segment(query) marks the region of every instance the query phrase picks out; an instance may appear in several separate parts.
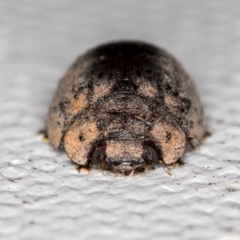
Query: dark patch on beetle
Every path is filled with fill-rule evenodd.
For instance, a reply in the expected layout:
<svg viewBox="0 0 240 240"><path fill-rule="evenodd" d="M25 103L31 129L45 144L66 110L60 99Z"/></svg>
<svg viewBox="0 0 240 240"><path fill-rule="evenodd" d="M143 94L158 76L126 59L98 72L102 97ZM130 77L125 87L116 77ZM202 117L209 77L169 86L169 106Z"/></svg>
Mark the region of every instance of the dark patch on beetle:
<svg viewBox="0 0 240 240"><path fill-rule="evenodd" d="M77 100L79 96L82 92L86 86L81 83L80 85L73 85L72 90L73 96L75 100Z"/></svg>
<svg viewBox="0 0 240 240"><path fill-rule="evenodd" d="M193 121L189 121L189 127L192 128L194 127L194 122Z"/></svg>
<svg viewBox="0 0 240 240"><path fill-rule="evenodd" d="M167 132L166 135L166 140L167 142L171 140L172 135L171 132Z"/></svg>
<svg viewBox="0 0 240 240"><path fill-rule="evenodd" d="M166 84L165 88L167 92L168 90L170 92L172 88L170 85L171 84Z"/></svg>
<svg viewBox="0 0 240 240"><path fill-rule="evenodd" d="M136 72L137 77L141 77L142 75L142 74L138 69Z"/></svg>
<svg viewBox="0 0 240 240"><path fill-rule="evenodd" d="M179 107L181 112L185 114L188 114L190 110L191 106L191 101L187 98L182 98L181 101L181 103Z"/></svg>
<svg viewBox="0 0 240 240"><path fill-rule="evenodd" d="M146 61L146 55L151 55L154 57L157 53L157 49L154 47L146 47L148 46L132 44L131 43L127 45L121 45L115 46L115 45L99 48L96 51L88 53L90 54L87 56L97 60L92 65L100 71L103 69L104 75L107 79L111 81L108 77L111 72L115 72L114 73L116 80L121 81L127 77L132 81L132 77L136 72L138 76L143 75L139 71L139 69L146 69L147 72L154 70L152 65L156 65L154 60L150 58ZM97 57L94 56L105 56L104 61L102 61ZM109 68L110 64L116 67L110 67ZM90 77L88 73L85 77ZM158 70L157 65L155 68L155 70ZM97 63L101 62L101 66ZM150 65L150 69L146 67ZM142 50L145 53L141 53ZM118 57L115 56L118 55Z"/></svg>
<svg viewBox="0 0 240 240"><path fill-rule="evenodd" d="M99 72L97 77L100 79L103 77L103 72Z"/></svg>
<svg viewBox="0 0 240 240"><path fill-rule="evenodd" d="M189 110L191 106L191 101L187 98L182 98L182 103L184 107L185 105L185 108Z"/></svg>
<svg viewBox="0 0 240 240"><path fill-rule="evenodd" d="M180 94L176 91L175 91L172 93L174 97L178 97L179 95Z"/></svg>
<svg viewBox="0 0 240 240"><path fill-rule="evenodd" d="M150 69L146 69L146 73L149 74L153 73L152 72Z"/></svg>
<svg viewBox="0 0 240 240"><path fill-rule="evenodd" d="M115 64L111 63L109 65L110 70L111 69L112 69L116 67Z"/></svg>
<svg viewBox="0 0 240 240"><path fill-rule="evenodd" d="M79 139L81 142L85 141L84 135L80 134Z"/></svg>
<svg viewBox="0 0 240 240"><path fill-rule="evenodd" d="M137 90L138 87L133 82L129 81L121 81L117 82L114 86L112 90L114 92L128 92L132 91L132 92Z"/></svg>
<svg viewBox="0 0 240 240"><path fill-rule="evenodd" d="M62 113L65 114L67 113L68 105L69 107L70 101L66 98L62 98L59 102L59 107Z"/></svg>

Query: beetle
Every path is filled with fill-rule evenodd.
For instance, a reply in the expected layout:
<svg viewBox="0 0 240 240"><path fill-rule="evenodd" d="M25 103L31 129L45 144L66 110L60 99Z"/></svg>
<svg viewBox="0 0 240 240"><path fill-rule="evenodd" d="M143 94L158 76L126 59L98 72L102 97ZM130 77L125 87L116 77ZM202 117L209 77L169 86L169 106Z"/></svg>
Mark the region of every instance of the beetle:
<svg viewBox="0 0 240 240"><path fill-rule="evenodd" d="M196 148L202 140L205 130L203 108L195 86L189 75L175 58L164 50L150 44L136 41L119 41L101 45L88 51L76 59L59 83L49 110L47 125L47 133L51 144L56 150L64 149L72 160L81 166L89 166L124 174L137 173L141 172L148 168L152 169L161 162L167 165L174 163L182 157L188 146Z"/></svg>

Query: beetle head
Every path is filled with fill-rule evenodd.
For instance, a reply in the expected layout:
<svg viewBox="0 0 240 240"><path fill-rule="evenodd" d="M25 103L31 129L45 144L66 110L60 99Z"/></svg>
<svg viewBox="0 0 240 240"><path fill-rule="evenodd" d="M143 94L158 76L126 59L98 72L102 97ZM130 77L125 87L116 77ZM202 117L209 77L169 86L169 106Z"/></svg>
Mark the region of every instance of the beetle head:
<svg viewBox="0 0 240 240"><path fill-rule="evenodd" d="M155 165L159 164L159 160L161 159L161 155L159 150L152 141L144 141L136 139L112 139L114 140L100 141L95 144L94 148L90 156L90 163L94 168L94 166L105 170L109 170L117 173L121 173L127 175L131 173L138 173L143 171L148 168L153 169Z"/></svg>

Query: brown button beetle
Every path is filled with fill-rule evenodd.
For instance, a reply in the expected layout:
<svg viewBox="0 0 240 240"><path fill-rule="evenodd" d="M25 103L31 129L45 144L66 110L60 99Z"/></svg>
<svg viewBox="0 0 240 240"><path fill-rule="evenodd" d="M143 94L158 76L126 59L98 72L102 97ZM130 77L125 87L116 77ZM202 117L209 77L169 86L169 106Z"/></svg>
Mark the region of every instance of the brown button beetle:
<svg viewBox="0 0 240 240"><path fill-rule="evenodd" d="M82 166L91 166L125 174L141 172L148 168L152 168L162 162L168 165L173 163L181 158L189 144L194 148L201 142L204 132L203 108L193 82L179 63L168 53L162 49L142 42L113 42L93 49L78 58L70 68L60 82L51 105L48 118L47 131L50 142L56 149L64 149L72 160Z"/></svg>

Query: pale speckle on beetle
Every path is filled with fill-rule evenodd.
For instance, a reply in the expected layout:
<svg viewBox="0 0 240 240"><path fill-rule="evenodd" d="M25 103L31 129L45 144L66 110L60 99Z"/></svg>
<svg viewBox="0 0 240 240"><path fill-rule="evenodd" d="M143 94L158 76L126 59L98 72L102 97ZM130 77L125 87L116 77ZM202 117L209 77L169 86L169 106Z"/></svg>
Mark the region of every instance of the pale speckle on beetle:
<svg viewBox="0 0 240 240"><path fill-rule="evenodd" d="M64 149L72 160L82 166L91 166L125 174L136 173L153 168L161 162L167 165L174 163L182 157L189 145L195 148L202 140L205 130L203 110L199 97L193 82L181 65L168 53L164 50L143 42L115 42L102 45L87 52L76 60L61 80L54 96L48 115L47 130L50 142L56 149Z"/></svg>

